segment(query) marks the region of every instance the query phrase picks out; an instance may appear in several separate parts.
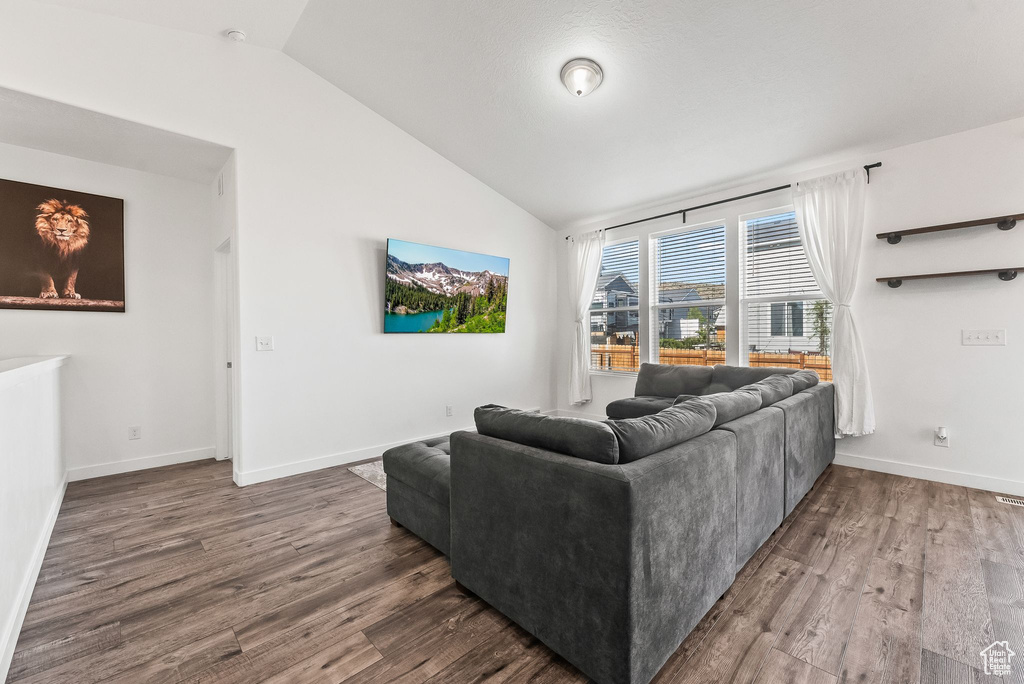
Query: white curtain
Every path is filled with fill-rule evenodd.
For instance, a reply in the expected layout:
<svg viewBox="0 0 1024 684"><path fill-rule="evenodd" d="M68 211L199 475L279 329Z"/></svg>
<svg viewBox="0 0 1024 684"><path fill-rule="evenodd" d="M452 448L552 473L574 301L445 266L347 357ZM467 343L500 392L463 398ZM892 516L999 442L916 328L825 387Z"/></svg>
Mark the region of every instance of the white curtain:
<svg viewBox="0 0 1024 684"><path fill-rule="evenodd" d="M568 267L570 304L574 317L575 325L571 348L570 371L570 398L572 405L588 403L592 400L590 373L590 329L589 312L600 270L604 240L603 230L569 237L568 242Z"/></svg>
<svg viewBox="0 0 1024 684"><path fill-rule="evenodd" d="M875 429L875 416L866 360L851 305L857 283L859 263L864 234L864 207L866 184L866 170L857 169L798 183L794 187L794 204L802 243L812 271L823 294L833 304L832 369L836 395L836 436L857 436L871 434Z"/></svg>

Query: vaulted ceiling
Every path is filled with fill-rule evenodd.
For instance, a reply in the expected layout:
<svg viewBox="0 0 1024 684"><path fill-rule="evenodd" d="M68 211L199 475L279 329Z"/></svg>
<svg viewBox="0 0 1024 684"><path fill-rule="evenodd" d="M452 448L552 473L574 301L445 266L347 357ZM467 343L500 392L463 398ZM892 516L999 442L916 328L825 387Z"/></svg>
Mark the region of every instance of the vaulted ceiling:
<svg viewBox="0 0 1024 684"><path fill-rule="evenodd" d="M1024 115L1024 52L1018 45L1024 10L1021 0L759 0L632 0L506 0L439 2L403 0L181 0L170 4L129 0L49 0L53 2L214 36L233 26L246 30L254 43L280 49L554 227L750 178L799 161L879 150ZM558 71L565 62L580 55L597 60L605 71L605 83L589 97L576 100L561 87Z"/></svg>

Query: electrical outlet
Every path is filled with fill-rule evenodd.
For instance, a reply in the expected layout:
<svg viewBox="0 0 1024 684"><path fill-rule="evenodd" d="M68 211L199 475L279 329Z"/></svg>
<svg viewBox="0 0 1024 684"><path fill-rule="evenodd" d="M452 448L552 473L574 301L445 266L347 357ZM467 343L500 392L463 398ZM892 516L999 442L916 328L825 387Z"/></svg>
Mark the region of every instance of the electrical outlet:
<svg viewBox="0 0 1024 684"><path fill-rule="evenodd" d="M950 444L949 430L945 427L937 427L934 432L934 445L938 447L949 448Z"/></svg>
<svg viewBox="0 0 1024 684"><path fill-rule="evenodd" d="M962 329L962 346L1006 346L1006 329L967 330L969 329Z"/></svg>
<svg viewBox="0 0 1024 684"><path fill-rule="evenodd" d="M445 416L448 417L452 417L453 415L453 406L451 405L446 405L445 408Z"/></svg>
<svg viewBox="0 0 1024 684"><path fill-rule="evenodd" d="M256 339L256 351L274 351L274 338L271 336L258 336Z"/></svg>
<svg viewBox="0 0 1024 684"><path fill-rule="evenodd" d="M128 428L128 440L137 440L141 439L141 426L133 426Z"/></svg>

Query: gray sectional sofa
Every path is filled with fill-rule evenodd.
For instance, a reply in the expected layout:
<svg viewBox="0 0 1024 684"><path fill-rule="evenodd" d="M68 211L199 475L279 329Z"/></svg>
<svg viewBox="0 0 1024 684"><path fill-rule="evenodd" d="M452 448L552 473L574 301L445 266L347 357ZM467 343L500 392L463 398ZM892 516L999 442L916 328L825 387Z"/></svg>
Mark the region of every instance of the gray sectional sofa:
<svg viewBox="0 0 1024 684"><path fill-rule="evenodd" d="M477 432L455 432L448 441L407 445L385 453L389 515L450 556L453 577L600 683L647 683L696 624L733 582L735 575L812 486L834 457L833 388L811 372L761 368L665 366L644 364L638 376L636 397L609 405L607 422L555 417L492 406L476 409Z"/></svg>

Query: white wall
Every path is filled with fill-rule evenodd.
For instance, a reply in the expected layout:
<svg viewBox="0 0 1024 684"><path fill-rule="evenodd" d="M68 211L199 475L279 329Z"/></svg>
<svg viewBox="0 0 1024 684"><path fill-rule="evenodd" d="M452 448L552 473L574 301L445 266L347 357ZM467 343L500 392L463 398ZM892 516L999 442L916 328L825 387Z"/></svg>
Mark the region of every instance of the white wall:
<svg viewBox="0 0 1024 684"><path fill-rule="evenodd" d="M989 226L905 239L895 247L873 237L879 232L1024 212L1024 118L902 148L877 156L885 166L873 174L868 193L866 220L872 234L866 240L857 308L860 328L870 365L878 424L876 435L844 441L837 447L840 454L874 460L850 463L915 474L915 467L969 474L967 478L932 471L932 475L1024 496L1024 449L1017 429L1024 411L1024 364L1024 279L1004 283L994 276L906 283L896 291L874 281L875 277L1014 266L1024 267L1024 224L1006 233ZM962 347L961 329L1006 328L1008 343L1005 347ZM948 426L951 446L947 449L932 446L935 426ZM908 464L910 469L874 461Z"/></svg>
<svg viewBox="0 0 1024 684"><path fill-rule="evenodd" d="M17 639L66 485L66 473L61 451L61 410L60 377L62 358L49 359L24 359L0 362L0 538L2 545L0 556L0 677L6 678Z"/></svg>
<svg viewBox="0 0 1024 684"><path fill-rule="evenodd" d="M379 453L380 446L472 424L472 408L487 401L550 409L554 404L553 368L555 237L547 226L281 53L56 7L15 0L0 8L0 84L236 148L240 314L240 480L248 482ZM489 336L382 336L384 245L387 236L499 255L511 258L508 333ZM274 335L276 352L255 353L255 336ZM45 23L51 47L40 53L33 34ZM444 419L444 404L454 405L455 417Z"/></svg>
<svg viewBox="0 0 1024 684"><path fill-rule="evenodd" d="M1024 454L1016 428L1024 411L1024 366L1020 362L1024 336L1024 274L1008 284L993 277L907 282L897 291L875 281L875 277L1024 265L1024 225L1005 233L990 226L906 239L895 247L875 238L874 233L1023 212L1024 204L1024 119L1018 119L819 168L812 161L735 190L637 210L616 219L597 221L584 228L599 227L877 161L884 167L873 171L867 195L867 225L857 297L854 304L869 363L878 423L876 435L841 440L837 447L839 463L970 485L1024 495ZM598 416L609 401L632 395L635 375L597 375L593 377L594 402L586 407L569 405L566 372L559 372L558 390L560 411ZM691 214L689 223L790 203L788 191ZM1006 328L1008 345L1004 347L963 347L960 340L963 328ZM568 356L568 311L562 307L557 361ZM946 449L933 446L932 430L939 425L949 427L951 447ZM664 230L672 225L664 221L644 230Z"/></svg>
<svg viewBox="0 0 1024 684"><path fill-rule="evenodd" d="M66 458L72 479L213 456L215 443L213 414L212 259L209 189L206 185L9 145L0 145L0 174L2 178L124 198L125 216L126 313L0 310L0 357L68 354L72 357L64 370ZM127 439L128 426L142 426L142 439L132 442Z"/></svg>

